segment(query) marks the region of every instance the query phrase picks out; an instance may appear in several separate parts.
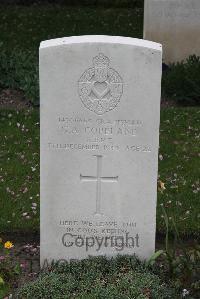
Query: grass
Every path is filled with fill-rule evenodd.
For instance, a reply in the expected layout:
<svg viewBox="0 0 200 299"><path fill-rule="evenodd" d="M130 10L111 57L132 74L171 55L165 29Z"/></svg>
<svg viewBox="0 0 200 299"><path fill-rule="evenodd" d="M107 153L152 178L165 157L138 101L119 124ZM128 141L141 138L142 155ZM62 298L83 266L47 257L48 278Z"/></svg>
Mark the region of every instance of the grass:
<svg viewBox="0 0 200 299"><path fill-rule="evenodd" d="M162 213L160 204L164 204L170 217L174 217L178 226L179 231L187 235L192 233L197 234L200 232L200 206L199 199L200 187L199 172L200 166L199 151L200 141L199 143L200 123L200 108L177 108L175 109L169 108L161 110L160 143L160 151L159 172L160 179L165 182L166 189L163 193L159 193L158 200L157 220L158 230L162 232L164 229L164 225Z"/></svg>
<svg viewBox="0 0 200 299"><path fill-rule="evenodd" d="M163 193L158 192L157 227L157 231L161 233L165 231L165 227L160 204L164 204L170 217L174 215L177 221L177 225L180 232L186 235L199 233L200 213L199 193L200 189L199 172L200 166L198 150L199 149L200 109L196 108L169 108L161 110L160 147L159 172L160 180L164 182L166 189ZM10 111L2 110L0 117L0 138L2 141L0 145L0 209L1 213L0 222L0 231L30 231L39 230L39 113L37 109L27 111ZM37 204L36 210L33 204Z"/></svg>
<svg viewBox="0 0 200 299"><path fill-rule="evenodd" d="M0 207L1 214L0 221L0 231L33 230L39 227L39 215L35 213L33 209L31 209L32 203L39 203L39 115L37 109L31 112L1 111L0 120L0 140L1 138L0 155ZM23 213L29 213L26 215L22 217Z"/></svg>
<svg viewBox="0 0 200 299"><path fill-rule="evenodd" d="M143 9L138 8L134 9L128 8L78 7L71 7L55 5L43 5L38 6L33 6L28 7L20 6L0 6L0 40L7 49L12 49L16 47L27 50L38 51L39 45L42 40L75 35L99 34L114 35L119 35L142 38L143 18Z"/></svg>

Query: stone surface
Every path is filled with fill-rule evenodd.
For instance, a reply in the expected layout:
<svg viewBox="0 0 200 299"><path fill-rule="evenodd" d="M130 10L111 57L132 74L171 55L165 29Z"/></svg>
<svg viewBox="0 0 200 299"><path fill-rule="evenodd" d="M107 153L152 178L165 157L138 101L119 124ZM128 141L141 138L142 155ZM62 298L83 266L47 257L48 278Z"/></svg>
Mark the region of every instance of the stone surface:
<svg viewBox="0 0 200 299"><path fill-rule="evenodd" d="M161 43L163 46L163 58L165 63L174 62L180 61L185 59L189 56L195 54L200 55L200 0L145 0L144 19L144 39L145 39Z"/></svg>
<svg viewBox="0 0 200 299"><path fill-rule="evenodd" d="M160 91L162 52L161 45L147 41L120 37L98 36L85 36L58 39L42 42L40 50L41 134L41 265L45 260L76 259L84 258L90 255L102 255L113 256L119 254L135 254L142 258L147 258L154 252L155 238L157 171L157 161L159 136Z"/></svg>

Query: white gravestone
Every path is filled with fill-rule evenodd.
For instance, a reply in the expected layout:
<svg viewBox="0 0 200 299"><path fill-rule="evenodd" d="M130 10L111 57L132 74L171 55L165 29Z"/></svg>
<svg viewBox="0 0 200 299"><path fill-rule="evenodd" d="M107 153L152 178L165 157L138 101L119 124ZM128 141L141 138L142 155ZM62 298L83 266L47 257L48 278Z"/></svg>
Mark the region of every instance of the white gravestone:
<svg viewBox="0 0 200 299"><path fill-rule="evenodd" d="M41 129L41 265L46 261L78 259L99 255L114 256L118 254L135 254L141 258L148 258L154 251L155 239L157 172L157 161L159 138L159 126L162 50L159 44L133 38L101 36L79 36L41 42L40 53Z"/></svg>
<svg viewBox="0 0 200 299"><path fill-rule="evenodd" d="M200 55L200 0L145 0L144 17L144 38L149 40L161 43L163 46L163 58L165 63L170 63L184 60L191 55Z"/></svg>

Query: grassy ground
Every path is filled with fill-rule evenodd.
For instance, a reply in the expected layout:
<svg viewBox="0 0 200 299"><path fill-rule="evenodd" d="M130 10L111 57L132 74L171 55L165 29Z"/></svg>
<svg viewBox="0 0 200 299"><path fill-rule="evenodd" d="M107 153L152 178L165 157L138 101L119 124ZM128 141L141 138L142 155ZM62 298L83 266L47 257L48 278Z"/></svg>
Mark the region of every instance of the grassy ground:
<svg viewBox="0 0 200 299"><path fill-rule="evenodd" d="M200 158L199 148L200 144L199 140L200 128L200 108L168 108L161 111L160 144L159 174L161 181L165 182L166 189L163 193L159 192L158 201L157 222L159 231L163 231L164 227L161 205L163 203L169 216L174 217L180 231L187 235L191 233L198 234L200 231L200 204L199 200L200 188L199 172L200 166Z"/></svg>
<svg viewBox="0 0 200 299"><path fill-rule="evenodd" d="M0 138L2 141L0 145L0 209L1 213L0 222L0 231L15 231L15 230L28 231L39 230L39 114L37 109L19 112L2 110L0 117ZM161 110L160 148L159 171L160 180L165 183L166 190L158 193L157 232L164 232L165 228L160 204L164 203L169 216L175 216L179 230L184 234L197 234L199 231L200 215L199 189L199 173L200 165L198 153L199 143L199 129L200 109L196 108L170 108Z"/></svg>
<svg viewBox="0 0 200 299"><path fill-rule="evenodd" d="M40 41L48 39L74 35L98 34L119 35L142 38L143 18L143 9L118 8L86 7L72 7L53 5L46 5L44 6L34 6L26 7L20 6L12 7L0 6L0 42L3 43L6 48L11 49L15 47L37 51L39 46Z"/></svg>
<svg viewBox="0 0 200 299"><path fill-rule="evenodd" d="M14 111L8 111L1 111L0 120L0 138L1 142L0 149L0 207L1 214L0 221L0 231L12 231L20 229L24 231L38 228L39 222L38 207L32 209L32 203L37 204L39 203L39 114L36 110L29 112L22 112L18 113Z"/></svg>

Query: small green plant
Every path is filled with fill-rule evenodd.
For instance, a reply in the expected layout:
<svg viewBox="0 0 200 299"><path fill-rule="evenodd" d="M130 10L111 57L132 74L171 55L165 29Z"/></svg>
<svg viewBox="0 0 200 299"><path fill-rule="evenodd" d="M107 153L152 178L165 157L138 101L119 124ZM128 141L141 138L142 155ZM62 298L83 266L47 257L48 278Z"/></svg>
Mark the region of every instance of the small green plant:
<svg viewBox="0 0 200 299"><path fill-rule="evenodd" d="M165 245L165 249L155 252L147 262L146 266L154 266L158 258L161 258L160 262L163 264L168 277L172 280L175 286L179 289L187 289L191 295L196 296L200 291L200 245L194 245L194 247L190 249L186 249L185 245L182 241L178 232L176 224L173 216L171 219L174 231L174 238L173 243L174 244L170 245L169 238L169 218L165 209L163 205L162 207L166 228ZM199 298L197 297L191 297L194 298Z"/></svg>
<svg viewBox="0 0 200 299"><path fill-rule="evenodd" d="M4 288L6 291L10 285L15 281L17 276L21 273L21 269L19 263L14 262L10 254L10 252L14 246L10 241L3 243L2 239L0 239L0 249L2 253L2 254L0 257L0 289L3 293Z"/></svg>
<svg viewBox="0 0 200 299"><path fill-rule="evenodd" d="M181 104L194 105L200 105L200 57L193 55L184 61L176 63L169 65L169 68L163 73L162 82L162 97L165 98L174 100Z"/></svg>

